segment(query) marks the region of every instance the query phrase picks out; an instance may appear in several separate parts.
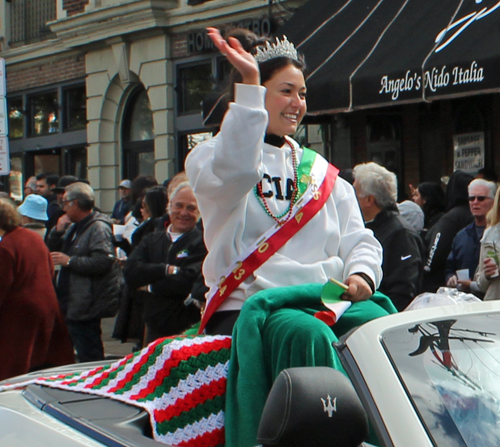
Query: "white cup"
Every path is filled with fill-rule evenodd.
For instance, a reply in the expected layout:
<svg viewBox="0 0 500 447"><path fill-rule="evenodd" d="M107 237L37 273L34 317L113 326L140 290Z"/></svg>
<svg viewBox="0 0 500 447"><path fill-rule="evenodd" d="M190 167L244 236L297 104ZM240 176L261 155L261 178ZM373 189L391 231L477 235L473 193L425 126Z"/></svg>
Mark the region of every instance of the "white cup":
<svg viewBox="0 0 500 447"><path fill-rule="evenodd" d="M126 227L125 225L113 224L113 233L117 241L121 241L123 239L123 235L125 231Z"/></svg>
<svg viewBox="0 0 500 447"><path fill-rule="evenodd" d="M469 269L461 269L456 271L457 276L458 280L465 281L463 280L468 280L470 279L469 274Z"/></svg>

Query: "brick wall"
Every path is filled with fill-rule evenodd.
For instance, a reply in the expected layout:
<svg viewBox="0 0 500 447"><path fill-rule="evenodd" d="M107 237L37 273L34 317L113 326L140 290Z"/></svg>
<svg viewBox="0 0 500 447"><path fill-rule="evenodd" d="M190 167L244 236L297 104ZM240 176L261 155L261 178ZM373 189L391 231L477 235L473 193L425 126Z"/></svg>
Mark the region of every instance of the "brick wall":
<svg viewBox="0 0 500 447"><path fill-rule="evenodd" d="M89 0L63 0L63 10L67 11L67 15L70 16L81 13L85 12L85 6L89 4Z"/></svg>
<svg viewBox="0 0 500 447"><path fill-rule="evenodd" d="M6 71L7 91L10 93L62 82L74 79L85 77L85 60L84 55L72 56L50 61L45 63L41 62L33 66L25 67L27 66L13 67L7 66Z"/></svg>

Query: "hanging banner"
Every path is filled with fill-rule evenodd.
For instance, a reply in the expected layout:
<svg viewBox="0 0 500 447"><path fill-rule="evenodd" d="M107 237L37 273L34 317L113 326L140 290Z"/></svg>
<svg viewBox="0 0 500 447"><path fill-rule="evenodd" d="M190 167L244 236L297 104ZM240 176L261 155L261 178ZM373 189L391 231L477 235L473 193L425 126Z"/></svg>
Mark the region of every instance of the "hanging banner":
<svg viewBox="0 0 500 447"><path fill-rule="evenodd" d="M4 136L0 136L0 175L8 175L10 172L9 145L8 142L8 138Z"/></svg>
<svg viewBox="0 0 500 447"><path fill-rule="evenodd" d="M454 170L461 170L465 172L474 173L484 167L485 157L484 132L477 132L472 133L453 135L454 147Z"/></svg>

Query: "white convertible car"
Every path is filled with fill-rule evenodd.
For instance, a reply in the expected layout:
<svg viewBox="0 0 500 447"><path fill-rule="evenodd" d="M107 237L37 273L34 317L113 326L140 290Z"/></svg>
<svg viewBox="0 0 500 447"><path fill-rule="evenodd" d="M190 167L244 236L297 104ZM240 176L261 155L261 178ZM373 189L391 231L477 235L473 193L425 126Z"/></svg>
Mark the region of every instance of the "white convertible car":
<svg viewBox="0 0 500 447"><path fill-rule="evenodd" d="M337 371L326 368L299 368L286 370L280 374L269 396L259 430L259 441L263 446L348 447L376 445L388 447L466 446L485 447L500 445L500 300L408 311L374 320L354 330L342 339L336 347L350 381ZM148 414L142 409L106 398L32 385L22 390L0 392L0 443L1 447L76 446L157 446L164 445L152 440ZM81 364L15 378L20 381L39 375L50 375L95 367L97 364Z"/></svg>

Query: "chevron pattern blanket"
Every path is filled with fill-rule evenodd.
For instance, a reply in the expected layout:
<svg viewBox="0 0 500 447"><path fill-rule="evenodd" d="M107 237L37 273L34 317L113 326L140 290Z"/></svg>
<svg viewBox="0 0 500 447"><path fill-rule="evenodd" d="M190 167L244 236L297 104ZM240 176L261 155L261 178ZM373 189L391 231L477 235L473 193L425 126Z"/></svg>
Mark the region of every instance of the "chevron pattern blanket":
<svg viewBox="0 0 500 447"><path fill-rule="evenodd" d="M224 411L226 383L231 347L231 336L179 336L160 339L152 343L142 350L107 366L101 367L85 372L34 379L30 381L1 386L0 392L33 384L109 397L145 409L150 416L154 439L165 444L186 447L215 447L224 445Z"/></svg>

